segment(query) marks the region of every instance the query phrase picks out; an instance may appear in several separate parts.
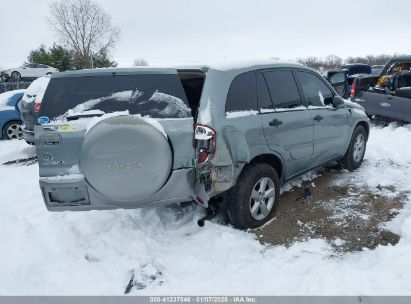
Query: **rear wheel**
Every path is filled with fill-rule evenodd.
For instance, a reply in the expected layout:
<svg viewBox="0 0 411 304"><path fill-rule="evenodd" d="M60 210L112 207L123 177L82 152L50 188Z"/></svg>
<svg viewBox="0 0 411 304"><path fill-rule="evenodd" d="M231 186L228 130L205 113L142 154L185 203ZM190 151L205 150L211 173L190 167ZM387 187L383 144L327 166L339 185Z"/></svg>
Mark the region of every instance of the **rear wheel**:
<svg viewBox="0 0 411 304"><path fill-rule="evenodd" d="M366 148L366 144L367 136L366 132L363 126L358 125L354 130L349 146L344 157L340 162L341 166L346 169L350 170L354 170L358 168L361 164L363 160Z"/></svg>
<svg viewBox="0 0 411 304"><path fill-rule="evenodd" d="M257 227L262 225L268 221L274 216L279 200L279 189L280 185L278 175L274 168L266 164L260 163L248 166L244 169L239 178L236 185L229 191L227 201L227 210L230 221L236 227L243 229Z"/></svg>
<svg viewBox="0 0 411 304"><path fill-rule="evenodd" d="M14 139L21 139L23 134L21 126L21 122L17 121L11 121L4 126L3 131L3 139L9 140Z"/></svg>
<svg viewBox="0 0 411 304"><path fill-rule="evenodd" d="M21 74L19 72L15 71L11 73L11 78L16 81L19 81L21 78Z"/></svg>

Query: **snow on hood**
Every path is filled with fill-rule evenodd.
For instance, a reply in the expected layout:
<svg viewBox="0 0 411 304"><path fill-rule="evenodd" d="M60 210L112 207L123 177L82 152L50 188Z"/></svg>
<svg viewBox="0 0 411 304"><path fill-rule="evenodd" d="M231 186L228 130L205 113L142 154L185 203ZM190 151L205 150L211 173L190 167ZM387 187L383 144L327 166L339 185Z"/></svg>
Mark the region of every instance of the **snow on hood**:
<svg viewBox="0 0 411 304"><path fill-rule="evenodd" d="M4 111L15 110L15 107L11 105L8 105L9 100L16 94L25 92L24 88L19 90L16 90L10 91L3 93L0 94L0 111Z"/></svg>
<svg viewBox="0 0 411 304"><path fill-rule="evenodd" d="M26 91L23 89L18 90L8 91L0 94L0 107L7 106L10 99L11 98L15 95L19 93L23 93Z"/></svg>
<svg viewBox="0 0 411 304"><path fill-rule="evenodd" d="M344 99L344 105L346 108L350 108L354 109L359 110L365 113L365 111L363 107L359 104L346 99Z"/></svg>

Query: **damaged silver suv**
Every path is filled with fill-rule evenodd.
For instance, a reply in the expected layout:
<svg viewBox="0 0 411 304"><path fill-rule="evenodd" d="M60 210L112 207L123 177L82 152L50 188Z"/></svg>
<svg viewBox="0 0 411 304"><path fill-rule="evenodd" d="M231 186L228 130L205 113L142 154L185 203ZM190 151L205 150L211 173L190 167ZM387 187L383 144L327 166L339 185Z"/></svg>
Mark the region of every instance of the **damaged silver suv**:
<svg viewBox="0 0 411 304"><path fill-rule="evenodd" d="M360 105L343 100L323 77L313 70L298 64L271 61L259 63L229 64L166 69L160 68L103 69L76 71L53 74L43 99L35 132L39 165L40 185L46 206L50 211L131 208L179 202L194 201L207 208L218 205L225 198L227 213L232 224L240 228L256 227L263 224L273 217L279 201L280 185L290 179L332 161L338 161L347 169L354 170L362 163L369 131L369 121Z"/></svg>

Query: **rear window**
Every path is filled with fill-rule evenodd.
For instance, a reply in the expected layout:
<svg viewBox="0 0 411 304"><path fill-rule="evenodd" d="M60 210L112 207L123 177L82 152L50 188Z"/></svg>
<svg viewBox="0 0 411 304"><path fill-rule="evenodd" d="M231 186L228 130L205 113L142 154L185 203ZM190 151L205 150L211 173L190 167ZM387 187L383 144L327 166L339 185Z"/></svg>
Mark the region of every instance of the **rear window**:
<svg viewBox="0 0 411 304"><path fill-rule="evenodd" d="M182 118L191 117L191 111L182 85L178 75L164 74L142 74L138 75L114 75L54 78L51 80L44 97L40 113L41 116L46 116L51 120L55 119L64 114L76 114L91 110L97 110L105 113L109 113L128 110L130 114L139 114L156 118Z"/></svg>

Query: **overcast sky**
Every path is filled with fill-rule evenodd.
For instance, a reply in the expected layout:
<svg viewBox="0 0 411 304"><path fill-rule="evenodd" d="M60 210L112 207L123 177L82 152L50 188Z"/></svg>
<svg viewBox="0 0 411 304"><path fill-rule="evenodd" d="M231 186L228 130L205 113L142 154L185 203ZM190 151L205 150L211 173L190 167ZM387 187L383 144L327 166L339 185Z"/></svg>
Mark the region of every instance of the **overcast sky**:
<svg viewBox="0 0 411 304"><path fill-rule="evenodd" d="M392 54L411 54L411 0L390 1L386 0L314 0L308 1L284 0L280 1L206 0L198 1L176 0L97 0L112 17L112 22L121 28L121 37L113 53L114 59L122 66L131 66L135 58L145 58L151 65L178 64L221 60L278 57L285 59L333 54L343 57L385 53ZM26 59L29 51L43 43L48 46L57 40L46 21L51 0L25 0L11 1L1 0L0 11L0 67L11 67L22 64Z"/></svg>

